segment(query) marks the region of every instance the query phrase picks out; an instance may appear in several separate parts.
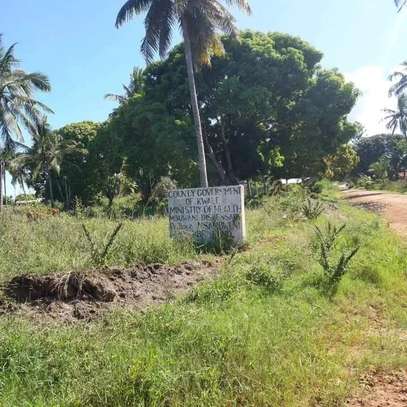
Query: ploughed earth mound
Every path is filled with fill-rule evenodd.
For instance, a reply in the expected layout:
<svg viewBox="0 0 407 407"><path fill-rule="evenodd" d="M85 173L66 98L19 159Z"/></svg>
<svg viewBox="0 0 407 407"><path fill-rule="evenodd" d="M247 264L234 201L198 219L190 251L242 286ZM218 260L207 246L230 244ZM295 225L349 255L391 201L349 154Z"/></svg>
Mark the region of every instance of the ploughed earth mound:
<svg viewBox="0 0 407 407"><path fill-rule="evenodd" d="M138 266L128 269L117 268L100 270L83 273L56 274L44 276L24 275L15 277L4 286L3 291L7 300L0 304L0 314L17 313L34 315L42 315L47 314L52 317L65 320L84 319L92 319L105 310L117 307L124 307L132 309L142 309L152 304L164 302L184 292L201 281L215 276L218 268L215 264L207 262L188 262L175 267L156 264L145 266Z"/></svg>
<svg viewBox="0 0 407 407"><path fill-rule="evenodd" d="M364 390L359 396L348 401L347 406L354 407L380 407L384 406L401 407L407 407L407 371L401 371L390 374L375 374L366 376L363 378Z"/></svg>

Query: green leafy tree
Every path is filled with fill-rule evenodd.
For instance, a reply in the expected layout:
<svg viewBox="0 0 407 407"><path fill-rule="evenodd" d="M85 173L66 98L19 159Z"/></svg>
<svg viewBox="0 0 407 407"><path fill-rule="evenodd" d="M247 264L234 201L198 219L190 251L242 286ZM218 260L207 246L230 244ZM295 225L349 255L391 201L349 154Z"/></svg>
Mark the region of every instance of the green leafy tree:
<svg viewBox="0 0 407 407"><path fill-rule="evenodd" d="M278 33L268 34L243 31L238 38L222 37L224 56L213 56L211 68L204 66L196 73L197 85L200 96L206 152L209 159L208 174L212 184L233 183L256 177L296 177L318 175L326 168L323 159L354 138L360 131L357 125L349 122L346 117L354 105L358 92L338 71L323 70L320 66L322 54L301 39ZM89 152L85 168L87 189L85 201L92 200L101 192L107 197L107 180L116 174L128 177L136 184L144 201L148 202L155 187L163 177L168 177L181 187L199 184L199 168L189 96L189 90L183 46L176 46L166 59L149 65L144 72L142 91L133 95L115 109L114 113L98 130L88 147Z"/></svg>
<svg viewBox="0 0 407 407"><path fill-rule="evenodd" d="M325 175L326 178L340 180L348 176L352 172L359 162L359 157L357 153L350 144L340 146L336 153L328 156L324 160L326 166Z"/></svg>
<svg viewBox="0 0 407 407"><path fill-rule="evenodd" d="M126 159L127 151L124 143L127 136L128 138L130 133L126 133L126 127L119 117L123 109L128 109L127 104L119 107L117 114L108 121L102 124L98 130L96 136L90 143L88 147L88 154L85 179L86 187L80 197L83 202L88 203L93 202L100 192L111 202L117 194L112 192L118 191L113 186L112 180L116 179L117 174L122 174Z"/></svg>
<svg viewBox="0 0 407 407"><path fill-rule="evenodd" d="M382 156L377 162L373 163L370 167L370 171L376 179L383 180L387 179L389 178L390 166L390 158L386 156Z"/></svg>
<svg viewBox="0 0 407 407"><path fill-rule="evenodd" d="M211 68L204 67L197 73L197 85L200 96L207 155L212 165L207 168L213 183L236 182L261 175L269 170L268 161L259 156L259 147L265 152L278 152L284 160L284 165L273 168L274 176L298 177L316 175L324 169L323 157L335 153L340 145L345 144L359 132L358 127L347 120L347 116L353 107L358 95L357 91L339 72L323 70L319 65L323 55L303 40L284 34L274 33L242 32L238 38L223 37L224 56L213 57ZM188 92L182 47L175 47L166 60L149 66L146 71L145 96L142 103L159 103L164 121L171 119L188 125L185 117L189 114ZM194 160L191 149L184 148L183 156ZM160 119L158 114L154 125L158 128Z"/></svg>
<svg viewBox="0 0 407 407"><path fill-rule="evenodd" d="M204 188L208 186L205 151L194 72L195 68L198 64L209 64L211 56L223 53L222 43L217 35L219 31L229 34L234 34L236 30L233 17L225 7L217 0L128 0L119 11L116 22L117 27L121 26L125 21L130 19L135 15L147 11L145 20L146 34L142 44L141 50L146 58L147 62L151 62L155 53L158 52L162 58L166 55L171 43L172 30L177 24L181 29L183 37L188 78L198 149L201 184ZM233 4L246 11L251 12L247 0L228 0L227 4Z"/></svg>
<svg viewBox="0 0 407 407"><path fill-rule="evenodd" d="M0 34L0 140L2 144L1 150L6 152L8 157L10 152L14 154L18 147L19 143L23 141L23 134L22 127L30 127L39 116L41 111L50 111L50 109L34 98L35 91L50 91L50 85L47 77L40 73L27 73L18 67L19 62L14 55L15 43L8 48L3 47L2 38ZM2 185L6 166L4 159L0 160L0 210L3 203L3 189Z"/></svg>
<svg viewBox="0 0 407 407"><path fill-rule="evenodd" d="M93 143L91 149L91 156L93 172L93 179L96 183L100 182L96 190L105 190L104 181L107 177L123 172L134 180L145 202L149 199L152 191L162 177L167 177L177 180L181 186L187 186L196 183L197 167L196 162L192 159L196 154L196 147L191 136L191 122L188 116L176 115L169 115L162 100L151 100L147 97L135 96L118 109L117 113L105 126ZM125 160L125 170L121 169Z"/></svg>
<svg viewBox="0 0 407 407"><path fill-rule="evenodd" d="M54 182L54 195L58 201L64 202L66 208L71 207L78 197L83 203L91 200L91 189L89 183L89 150L91 145L103 125L90 121L83 121L85 122L73 123L56 130L65 146L75 146L75 148L68 148L64 153L60 165L60 171Z"/></svg>
<svg viewBox="0 0 407 407"><path fill-rule="evenodd" d="M379 161L383 157L389 158L389 163L388 176L393 179L397 179L400 172L407 168L406 164L407 142L404 136L396 134L382 134L363 138L362 138L355 143L354 147L361 159L353 172L354 175L369 175L371 165Z"/></svg>

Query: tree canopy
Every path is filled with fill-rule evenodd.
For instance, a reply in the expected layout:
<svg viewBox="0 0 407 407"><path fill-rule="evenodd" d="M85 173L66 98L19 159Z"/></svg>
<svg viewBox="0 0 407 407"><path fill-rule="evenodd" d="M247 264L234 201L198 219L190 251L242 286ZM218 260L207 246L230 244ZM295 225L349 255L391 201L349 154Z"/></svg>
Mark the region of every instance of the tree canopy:
<svg viewBox="0 0 407 407"><path fill-rule="evenodd" d="M223 56L212 56L212 67L202 66L197 73L197 84L210 181L212 185L234 183L255 177L305 177L325 174L329 160L333 160L345 145L359 133L359 126L348 121L347 117L357 99L358 91L336 70L326 70L321 67L322 54L308 43L296 37L279 33L264 33L245 31L237 37L223 37L222 42L225 52ZM72 199L76 196L89 203L98 193L111 196L111 180L120 174L130 178L137 186L144 200L148 200L156 184L164 177L169 177L181 187L199 186L199 169L183 47L179 45L174 48L165 60L153 63L137 76L137 86L127 86L125 97L118 99L119 105L104 124L86 122L67 126L57 131L63 139L76 141L81 150L69 157L69 162L62 161L59 183L65 180L70 188Z"/></svg>
<svg viewBox="0 0 407 407"><path fill-rule="evenodd" d="M244 32L237 38L223 37L224 57L213 57L211 67L204 67L198 72L197 81L207 154L211 161L210 175L212 183L231 182L261 175L266 169L262 155L276 156L276 150L284 159L284 164L276 166L275 176L310 176L322 171L324 166L323 157L334 153L340 145L347 143L357 132L357 127L346 119L358 96L357 90L336 70L324 70L319 66L323 55L301 39L278 33L268 34L253 32ZM107 124L109 132L122 139L128 153L128 167L133 178L142 171L145 183L153 183L162 176L172 176L183 186L197 178L188 93L182 47L178 46L171 52L166 60L152 64L145 70L144 96L136 95L117 109L117 116Z"/></svg>
<svg viewBox="0 0 407 407"><path fill-rule="evenodd" d="M354 171L355 175L369 174L371 171L372 165L379 163L381 167L385 162L387 167L386 169L387 174L390 178L395 179L399 178L399 173L407 168L407 142L404 136L396 134L380 134L374 136L361 138L355 145L355 149L359 156L360 160Z"/></svg>

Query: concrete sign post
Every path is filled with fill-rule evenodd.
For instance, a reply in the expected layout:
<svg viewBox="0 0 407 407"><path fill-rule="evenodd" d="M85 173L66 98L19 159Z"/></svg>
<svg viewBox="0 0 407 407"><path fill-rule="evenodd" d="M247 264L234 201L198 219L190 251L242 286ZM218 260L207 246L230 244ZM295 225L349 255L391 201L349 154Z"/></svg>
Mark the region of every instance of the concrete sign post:
<svg viewBox="0 0 407 407"><path fill-rule="evenodd" d="M173 238L186 237L192 237L200 241L210 241L213 237L215 232L221 232L232 238L236 244L240 244L244 242L246 238L245 216L244 205L244 188L241 184L237 186L228 186L205 188L183 189L170 191L168 194L168 211L170 223L170 233Z"/></svg>

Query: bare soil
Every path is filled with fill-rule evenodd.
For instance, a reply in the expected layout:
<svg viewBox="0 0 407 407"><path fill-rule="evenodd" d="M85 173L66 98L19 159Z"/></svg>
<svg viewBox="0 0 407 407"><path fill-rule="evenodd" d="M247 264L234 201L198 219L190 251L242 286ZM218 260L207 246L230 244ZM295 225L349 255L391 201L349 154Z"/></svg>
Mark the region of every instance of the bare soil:
<svg viewBox="0 0 407 407"><path fill-rule="evenodd" d="M407 371L400 371L391 374L379 373L374 373L363 377L362 382L362 390L359 395L348 401L346 405L350 407L382 407L386 406L397 407L407 407Z"/></svg>
<svg viewBox="0 0 407 407"><path fill-rule="evenodd" d="M6 315L11 313L43 318L47 316L54 319L66 321L85 320L92 320L107 310L118 308L141 310L154 304L159 304L167 301L187 291L203 280L216 277L219 264L207 262L188 262L175 267L158 264L143 266L138 266L128 269L117 268L113 269L94 270L83 273L56 274L44 276L26 275L16 276L3 286L3 299L0 299L0 315Z"/></svg>
<svg viewBox="0 0 407 407"><path fill-rule="evenodd" d="M343 192L344 198L354 205L357 206L380 213L388 222L390 227L400 235L404 237L407 236L407 195L377 191L369 191L352 189Z"/></svg>

